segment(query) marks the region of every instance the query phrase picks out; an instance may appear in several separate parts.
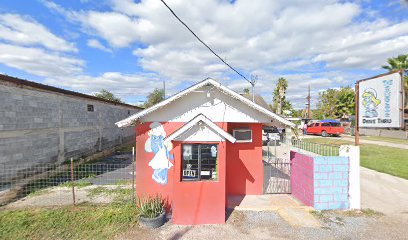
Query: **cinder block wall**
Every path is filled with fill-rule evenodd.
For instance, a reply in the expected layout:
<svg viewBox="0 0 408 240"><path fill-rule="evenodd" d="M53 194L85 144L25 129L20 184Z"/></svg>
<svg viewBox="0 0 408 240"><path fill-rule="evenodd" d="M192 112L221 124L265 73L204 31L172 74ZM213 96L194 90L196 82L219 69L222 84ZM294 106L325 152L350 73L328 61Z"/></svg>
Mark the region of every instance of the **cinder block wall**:
<svg viewBox="0 0 408 240"><path fill-rule="evenodd" d="M304 153L300 153L295 151L291 151L291 175L292 195L307 206L312 206L317 210L342 209L350 209L348 196L349 186L349 158L341 156L314 156Z"/></svg>
<svg viewBox="0 0 408 240"><path fill-rule="evenodd" d="M96 152L130 141L135 138L133 127L120 129L113 124L140 110L131 106L117 105L96 100L28 87L15 85L9 83L5 84L0 81L0 168L4 166L23 167L46 163L60 163L72 157L75 158L84 157ZM88 111L87 107L88 103L94 106L94 112Z"/></svg>
<svg viewBox="0 0 408 240"><path fill-rule="evenodd" d="M307 206L314 206L314 168L313 157L298 153L299 152L290 151L291 165L291 191L293 196L294 196L303 203Z"/></svg>
<svg viewBox="0 0 408 240"><path fill-rule="evenodd" d="M336 156L320 156L314 158L314 208L318 210L339 209L349 209L348 192L349 170L349 161L348 157Z"/></svg>

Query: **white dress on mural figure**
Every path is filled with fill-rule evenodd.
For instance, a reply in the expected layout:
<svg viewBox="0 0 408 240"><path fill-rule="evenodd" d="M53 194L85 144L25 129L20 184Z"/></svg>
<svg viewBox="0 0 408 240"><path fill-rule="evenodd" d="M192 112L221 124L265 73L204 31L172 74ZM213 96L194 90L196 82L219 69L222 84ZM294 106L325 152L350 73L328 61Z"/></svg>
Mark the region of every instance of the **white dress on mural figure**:
<svg viewBox="0 0 408 240"><path fill-rule="evenodd" d="M149 125L151 129L148 133L149 137L146 141L145 146L145 152L154 152L154 156L148 164L154 170L152 175L152 179L156 182L163 185L167 184L168 180L168 169L174 165L170 161L174 157L169 153L172 148L172 143L164 143L164 138L166 137L166 133L162 125L157 122L155 122Z"/></svg>

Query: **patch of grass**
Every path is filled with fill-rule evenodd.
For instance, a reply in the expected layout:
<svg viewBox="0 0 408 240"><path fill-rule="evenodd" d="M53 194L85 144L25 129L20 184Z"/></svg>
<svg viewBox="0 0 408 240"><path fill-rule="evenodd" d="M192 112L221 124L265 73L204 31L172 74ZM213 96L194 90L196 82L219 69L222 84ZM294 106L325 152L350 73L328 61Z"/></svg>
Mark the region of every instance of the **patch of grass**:
<svg viewBox="0 0 408 240"><path fill-rule="evenodd" d="M91 198L93 198L99 196L103 194L111 196L113 196L115 202L125 202L131 199L132 195L132 189L130 188L123 188L119 187L113 188L112 189L105 187L100 186L87 190L87 195Z"/></svg>
<svg viewBox="0 0 408 240"><path fill-rule="evenodd" d="M107 192L107 188L106 187L98 186L99 187L92 188L87 190L87 195L88 197L93 198L100 195L105 193Z"/></svg>
<svg viewBox="0 0 408 240"><path fill-rule="evenodd" d="M116 152L128 153L130 152L131 154L132 150L132 147L135 147L132 145L123 145L125 146L120 146L115 149Z"/></svg>
<svg viewBox="0 0 408 240"><path fill-rule="evenodd" d="M38 196L49 193L50 191L46 189L43 189L39 190L33 191L28 194L28 197L33 197Z"/></svg>
<svg viewBox="0 0 408 240"><path fill-rule="evenodd" d="M130 188L115 188L110 190L110 195L111 193L114 197L114 201L121 202L123 202L127 200L130 200L132 196L132 189Z"/></svg>
<svg viewBox="0 0 408 240"><path fill-rule="evenodd" d="M364 215L370 217L381 216L385 215L382 213L369 208L365 209L362 209L361 211Z"/></svg>
<svg viewBox="0 0 408 240"><path fill-rule="evenodd" d="M119 186L124 185L130 185L132 184L132 180L128 180L122 179L123 180L119 180L115 181L115 185Z"/></svg>
<svg viewBox="0 0 408 240"><path fill-rule="evenodd" d="M321 218L324 216L322 211L312 210L309 212L316 217Z"/></svg>
<svg viewBox="0 0 408 240"><path fill-rule="evenodd" d="M373 145L366 144L362 145L360 150L361 158L361 166L365 167L381 172L396 176L403 178L408 179L408 166L407 162L408 156L408 150L404 149Z"/></svg>
<svg viewBox="0 0 408 240"><path fill-rule="evenodd" d="M75 182L68 181L61 184L58 186L65 187L74 187L72 186L79 188L81 188L92 185L93 184L87 181L81 180L77 181L73 181Z"/></svg>
<svg viewBox="0 0 408 240"><path fill-rule="evenodd" d="M377 217L384 216L384 214L382 213L369 208L365 208L367 209L356 210L352 210L346 211L343 213L347 216L356 217Z"/></svg>
<svg viewBox="0 0 408 240"><path fill-rule="evenodd" d="M408 158L408 150L404 149L382 146L370 144L360 144L360 165L364 167L369 168L381 172L396 176L403 178L408 179L408 165L406 161ZM304 141L329 144L336 145L349 145L353 143L341 140L321 138L313 138L311 139L304 139Z"/></svg>
<svg viewBox="0 0 408 240"><path fill-rule="evenodd" d="M326 215L330 215L335 216L336 220L343 221L344 221L342 217L376 217L383 216L384 214L380 212L376 211L372 209L366 208L368 209L354 210L345 210L347 211L341 210L330 210L322 211L322 213L320 214Z"/></svg>
<svg viewBox="0 0 408 240"><path fill-rule="evenodd" d="M131 227L136 227L138 216L136 208L131 204L125 204L112 204L105 206L82 205L74 207L69 207L49 209L45 208L37 209L9 210L0 212L0 239L111 239L117 234Z"/></svg>

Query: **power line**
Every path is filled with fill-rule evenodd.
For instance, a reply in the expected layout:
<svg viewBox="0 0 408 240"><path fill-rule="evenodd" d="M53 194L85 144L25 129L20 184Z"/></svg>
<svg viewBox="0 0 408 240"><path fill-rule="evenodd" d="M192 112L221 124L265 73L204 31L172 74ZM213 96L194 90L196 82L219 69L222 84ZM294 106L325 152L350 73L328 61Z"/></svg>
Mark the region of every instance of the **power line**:
<svg viewBox="0 0 408 240"><path fill-rule="evenodd" d="M224 60L214 51L204 42L185 24L175 13L166 3L164 0L161 0L161 1L168 9L180 23L182 23L195 37L207 48L220 60L232 70L236 73L254 86L255 83L254 82L247 79L244 75L240 73L233 67Z"/></svg>

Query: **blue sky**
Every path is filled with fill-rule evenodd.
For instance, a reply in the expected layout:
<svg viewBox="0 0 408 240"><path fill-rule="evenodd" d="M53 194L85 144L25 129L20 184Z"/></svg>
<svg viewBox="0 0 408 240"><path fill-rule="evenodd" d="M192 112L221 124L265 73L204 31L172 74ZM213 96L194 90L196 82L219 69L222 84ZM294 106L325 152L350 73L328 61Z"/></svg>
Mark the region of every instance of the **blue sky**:
<svg viewBox="0 0 408 240"><path fill-rule="evenodd" d="M145 100L146 95L165 80L168 94L172 94L204 78L211 77L238 91L250 85L222 64L176 21L159 0L136 1L126 0L97 0L65 1L37 0L30 1L16 0L3 0L0 4L0 72L9 75L85 93L92 94L104 88L111 91L130 104ZM270 101L275 82L280 76L289 80L288 99L298 108L303 107L308 85L311 86L313 98L316 99L318 92L328 88L353 85L356 80L385 72L380 67L390 57L408 53L408 1L393 0L387 1L346 1L324 0L307 1L214 0L186 1L178 0L166 0L176 13L206 42L224 58L246 76L258 75L256 91Z"/></svg>

